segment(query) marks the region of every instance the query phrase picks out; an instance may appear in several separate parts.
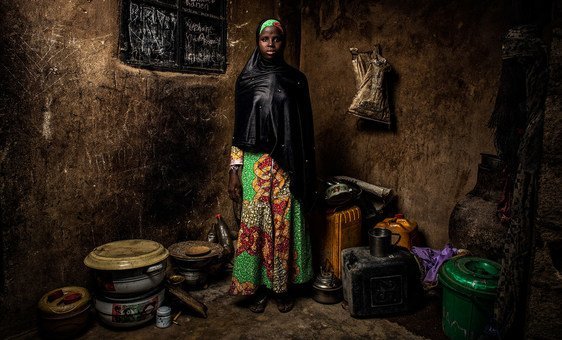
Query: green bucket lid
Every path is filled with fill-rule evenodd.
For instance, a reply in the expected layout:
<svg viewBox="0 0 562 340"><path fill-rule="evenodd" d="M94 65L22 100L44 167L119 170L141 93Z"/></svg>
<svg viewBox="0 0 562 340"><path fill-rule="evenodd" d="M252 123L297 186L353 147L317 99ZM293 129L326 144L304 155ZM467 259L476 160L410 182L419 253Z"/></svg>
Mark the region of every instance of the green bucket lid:
<svg viewBox="0 0 562 340"><path fill-rule="evenodd" d="M493 261L476 257L457 257L446 261L441 268L439 274L439 280L442 285L466 295L473 296L477 296L487 298L495 298L501 266L497 263Z"/></svg>

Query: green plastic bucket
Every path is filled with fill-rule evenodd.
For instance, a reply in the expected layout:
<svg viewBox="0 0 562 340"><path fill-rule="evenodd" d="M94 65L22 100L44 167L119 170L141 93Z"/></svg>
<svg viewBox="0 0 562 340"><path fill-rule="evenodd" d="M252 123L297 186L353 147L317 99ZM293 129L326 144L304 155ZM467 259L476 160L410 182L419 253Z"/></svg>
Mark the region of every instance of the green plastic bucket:
<svg viewBox="0 0 562 340"><path fill-rule="evenodd" d="M483 332L491 318L496 297L497 285L501 266L493 261L475 257L458 257L446 261L441 268L439 274L439 281L443 288L443 308L442 325L444 333L451 339L477 339Z"/></svg>

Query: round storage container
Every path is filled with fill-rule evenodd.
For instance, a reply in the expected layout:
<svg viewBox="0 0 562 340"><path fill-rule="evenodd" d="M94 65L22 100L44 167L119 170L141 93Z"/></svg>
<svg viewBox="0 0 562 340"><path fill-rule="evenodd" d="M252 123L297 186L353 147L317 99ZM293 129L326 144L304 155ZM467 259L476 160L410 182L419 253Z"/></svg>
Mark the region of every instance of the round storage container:
<svg viewBox="0 0 562 340"><path fill-rule="evenodd" d="M162 303L165 297L165 288L159 287L143 295L135 297L120 297L101 295L95 297L95 307L102 322L111 326L121 328L135 327L146 323L153 319L157 310Z"/></svg>
<svg viewBox="0 0 562 340"><path fill-rule="evenodd" d="M50 338L70 338L76 336L85 329L89 321L91 302L91 298L88 290L82 287L71 287L73 286L55 289L45 294L38 302L39 318L39 326L42 333Z"/></svg>
<svg viewBox="0 0 562 340"><path fill-rule="evenodd" d="M166 328L170 326L172 322L171 317L171 308L167 306L162 306L157 309L156 318L156 326L159 328Z"/></svg>
<svg viewBox="0 0 562 340"><path fill-rule="evenodd" d="M445 334L451 339L477 339L483 332L491 318L494 304L496 298L497 284L501 267L498 263L486 259L474 257L458 257L446 261L441 268L439 274L439 281L443 288L443 309L442 326Z"/></svg>
<svg viewBox="0 0 562 340"><path fill-rule="evenodd" d="M155 288L164 280L166 268L167 258L169 254L168 250L159 243L148 240L123 240L105 244L94 249L84 260L85 265L95 270L97 286L100 291L105 295L129 295L142 293Z"/></svg>

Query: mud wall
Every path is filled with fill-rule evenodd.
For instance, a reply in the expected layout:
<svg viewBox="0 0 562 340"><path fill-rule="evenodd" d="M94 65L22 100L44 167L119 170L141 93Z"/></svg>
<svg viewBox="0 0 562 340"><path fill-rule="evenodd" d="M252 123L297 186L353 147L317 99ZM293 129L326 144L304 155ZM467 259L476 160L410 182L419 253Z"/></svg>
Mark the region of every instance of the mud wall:
<svg viewBox="0 0 562 340"><path fill-rule="evenodd" d="M195 75L146 71L125 66L118 60L119 1L115 0L2 1L0 5L1 29L0 98L1 132L0 166L1 255L0 334L6 335L34 327L35 304L45 291L65 285L86 285L89 276L81 260L96 246L119 239L144 238L156 240L167 246L179 240L199 238L210 226L215 213L222 212L229 216L231 207L225 193L232 122L234 81L254 47L254 29L258 19L273 15L276 10L273 2L229 1L227 13L229 43L227 73L219 75Z"/></svg>
<svg viewBox="0 0 562 340"><path fill-rule="evenodd" d="M480 152L495 153L490 132L486 125L493 108L501 64L500 55L500 38L508 24L508 1L394 1L390 0L372 1L346 0L342 1L305 1L302 25L301 68L308 76L313 102L319 169L323 175L347 175L394 189L398 195L400 209L407 217L417 221L432 247L442 247L447 240L447 225L454 203L474 187ZM383 55L393 66L391 95L396 119L395 129L390 130L368 123L345 113L355 93L355 80L351 65L350 46L369 51L375 43L381 44Z"/></svg>

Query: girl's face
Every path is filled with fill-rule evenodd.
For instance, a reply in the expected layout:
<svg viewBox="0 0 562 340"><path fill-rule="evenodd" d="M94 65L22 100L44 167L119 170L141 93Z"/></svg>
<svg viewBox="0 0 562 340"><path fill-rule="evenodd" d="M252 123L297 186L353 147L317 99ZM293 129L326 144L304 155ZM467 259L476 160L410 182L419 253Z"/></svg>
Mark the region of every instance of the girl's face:
<svg viewBox="0 0 562 340"><path fill-rule="evenodd" d="M284 42L283 37L279 29L273 26L269 26L264 29L259 36L258 41L259 50L261 55L265 58L271 60L279 57L282 53L283 46Z"/></svg>

